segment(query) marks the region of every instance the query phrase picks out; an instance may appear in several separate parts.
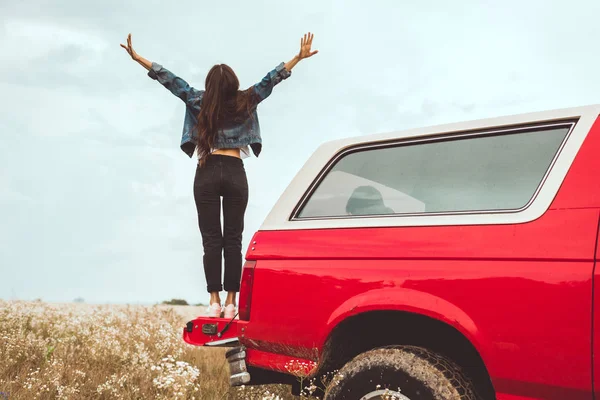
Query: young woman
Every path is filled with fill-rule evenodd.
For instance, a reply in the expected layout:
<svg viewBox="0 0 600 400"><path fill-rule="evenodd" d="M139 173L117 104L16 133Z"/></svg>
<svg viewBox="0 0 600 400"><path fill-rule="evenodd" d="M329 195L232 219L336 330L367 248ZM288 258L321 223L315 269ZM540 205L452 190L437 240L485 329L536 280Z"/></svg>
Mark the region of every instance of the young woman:
<svg viewBox="0 0 600 400"><path fill-rule="evenodd" d="M160 83L186 104L186 108L181 145L181 149L191 158L196 151L198 159L194 183L194 194L204 251L203 261L208 290L210 294L209 317L220 317L223 311L225 318L234 318L236 314L236 295L239 290L242 265L242 235L244 224L244 216L248 200L248 184L242 159L250 156L250 148L257 158L262 146L257 111L258 104L270 95L274 86L291 75L291 71L298 62L317 53L311 50L314 35L308 32L301 40L299 53L286 63L281 63L258 83L245 90L239 90L239 81L233 70L225 64L219 64L212 67L205 78L205 90L198 90L190 86L185 81L157 63L151 62L137 54L132 46L130 33L127 39L127 45L121 44L131 57L148 71L148 76ZM221 259L223 253L225 264L224 285L221 284ZM219 294L223 288L228 294L223 308ZM222 197L224 229L221 229L221 196Z"/></svg>

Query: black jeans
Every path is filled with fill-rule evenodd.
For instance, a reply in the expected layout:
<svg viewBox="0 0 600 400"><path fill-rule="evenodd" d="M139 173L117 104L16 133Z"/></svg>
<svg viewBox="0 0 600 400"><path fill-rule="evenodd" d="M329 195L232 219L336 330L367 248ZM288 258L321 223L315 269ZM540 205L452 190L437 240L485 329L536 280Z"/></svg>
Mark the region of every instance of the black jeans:
<svg viewBox="0 0 600 400"><path fill-rule="evenodd" d="M248 186L246 174L242 160L236 157L220 155L210 155L204 166L197 167L194 183L194 197L197 209L199 226L202 237L204 252L203 260L208 292L216 292L224 290L221 284L221 259L223 253L225 263L224 286L225 291L239 292L242 266L242 234L244 226L244 216L248 201ZM221 231L221 196L223 200L223 215L224 229Z"/></svg>

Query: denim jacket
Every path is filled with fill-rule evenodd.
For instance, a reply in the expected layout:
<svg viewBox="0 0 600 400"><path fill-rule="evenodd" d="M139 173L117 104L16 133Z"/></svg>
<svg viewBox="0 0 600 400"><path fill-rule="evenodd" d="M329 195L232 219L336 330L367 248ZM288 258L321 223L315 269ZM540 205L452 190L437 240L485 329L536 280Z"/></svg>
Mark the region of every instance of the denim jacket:
<svg viewBox="0 0 600 400"><path fill-rule="evenodd" d="M261 81L253 86L258 99L252 110L252 118L248 118L245 122L237 126L220 131L214 145L214 149L229 148L242 148L249 145L256 157L261 153L262 141L256 107L259 103L270 95L274 86L291 75L291 71L285 70L283 62L265 76ZM185 81L157 63L153 62L151 68L148 72L149 77L156 80L175 95L185 102L186 106L181 143L180 148L191 158L195 150L197 133L195 128L197 123L197 117L201 107L204 90L198 90L192 87Z"/></svg>

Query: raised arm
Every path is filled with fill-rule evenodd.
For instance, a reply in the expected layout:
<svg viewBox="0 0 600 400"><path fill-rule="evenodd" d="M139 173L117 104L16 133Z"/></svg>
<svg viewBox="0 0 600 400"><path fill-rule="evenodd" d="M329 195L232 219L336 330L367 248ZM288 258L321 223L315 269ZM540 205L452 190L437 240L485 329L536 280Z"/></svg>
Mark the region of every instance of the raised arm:
<svg viewBox="0 0 600 400"><path fill-rule="evenodd" d="M308 32L301 40L301 44L299 53L286 63L280 63L276 68L271 71L258 83L253 86L254 90L257 96L257 104L268 97L272 93L273 87L291 75L291 70L302 60L311 57L319 52L316 50L311 52L312 41L315 35Z"/></svg>
<svg viewBox="0 0 600 400"><path fill-rule="evenodd" d="M200 98L203 92L191 87L187 82L159 64L148 60L141 56L133 49L131 41L131 34L129 34L127 40L127 45L120 44L128 53L134 61L138 62L141 65L148 71L148 76L153 79L156 80L175 95L187 103Z"/></svg>

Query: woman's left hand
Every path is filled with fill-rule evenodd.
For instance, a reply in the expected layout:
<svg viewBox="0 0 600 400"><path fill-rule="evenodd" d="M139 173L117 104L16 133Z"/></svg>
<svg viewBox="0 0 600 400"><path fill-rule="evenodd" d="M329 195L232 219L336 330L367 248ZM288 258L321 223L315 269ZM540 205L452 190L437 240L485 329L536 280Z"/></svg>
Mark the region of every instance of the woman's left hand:
<svg viewBox="0 0 600 400"><path fill-rule="evenodd" d="M316 50L312 51L311 48L314 34L309 33L304 35L301 39L300 50L298 54L297 54L289 61L284 65L287 71L291 71L297 64L300 60L311 57L319 52Z"/></svg>
<svg viewBox="0 0 600 400"><path fill-rule="evenodd" d="M298 55L299 60L305 59L310 57L318 53L318 50L311 51L312 42L314 37L314 34L308 33L309 34L305 34L303 38L301 38L301 42L300 51Z"/></svg>

